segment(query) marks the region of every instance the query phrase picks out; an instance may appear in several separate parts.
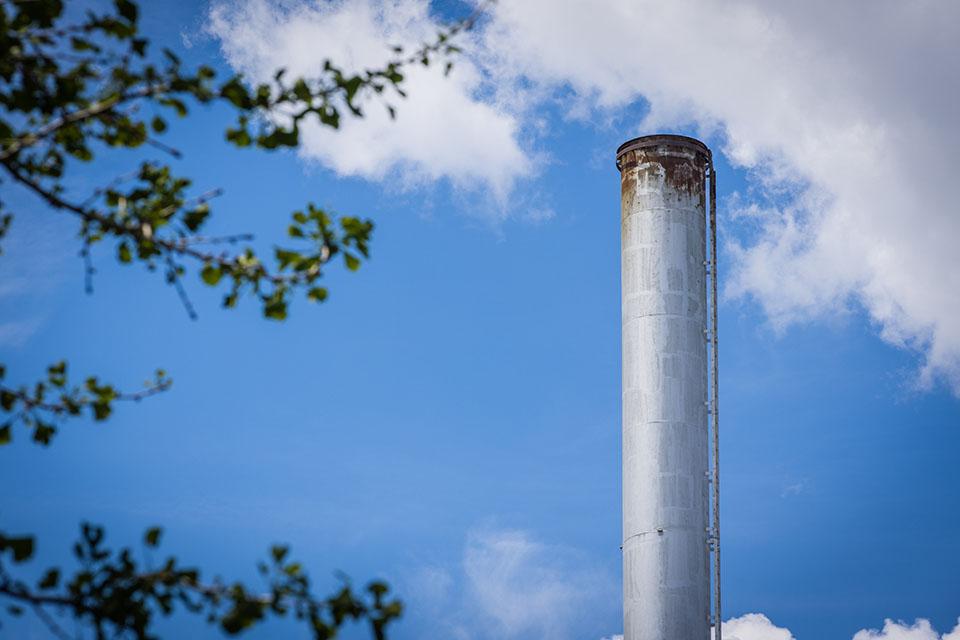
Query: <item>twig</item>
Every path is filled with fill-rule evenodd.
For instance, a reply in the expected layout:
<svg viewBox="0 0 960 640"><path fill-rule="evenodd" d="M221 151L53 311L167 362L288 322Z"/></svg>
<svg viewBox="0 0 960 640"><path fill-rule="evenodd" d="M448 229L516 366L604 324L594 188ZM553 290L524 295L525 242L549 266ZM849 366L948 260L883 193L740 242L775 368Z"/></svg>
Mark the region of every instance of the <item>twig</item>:
<svg viewBox="0 0 960 640"><path fill-rule="evenodd" d="M253 234L245 233L226 236L210 237L201 236L183 237L178 240L178 244L182 246L193 245L232 244L243 241L251 241L255 238Z"/></svg>
<svg viewBox="0 0 960 640"><path fill-rule="evenodd" d="M90 253L90 243L85 241L83 248L79 251L84 263L84 289L86 294L91 295L93 292L93 276L95 273Z"/></svg>
<svg viewBox="0 0 960 640"><path fill-rule="evenodd" d="M176 265L170 256L167 256L166 260L168 267L168 278L170 282L174 286L183 305L188 315L191 320L198 320L198 315L182 283L178 273Z"/></svg>
<svg viewBox="0 0 960 640"><path fill-rule="evenodd" d="M178 159L182 158L182 153L178 150L165 144L154 138L148 136L146 143Z"/></svg>
<svg viewBox="0 0 960 640"><path fill-rule="evenodd" d="M22 601L32 606L64 606L76 609L85 609L80 601L76 599L59 596L49 596L31 593L21 586L19 589L16 583L12 585L8 580L0 584L0 595L4 595L13 599Z"/></svg>
<svg viewBox="0 0 960 640"><path fill-rule="evenodd" d="M32 411L37 409L56 414L64 413L67 407L63 404L55 404L35 400L24 389L16 389L0 384L0 390L10 394L23 405L23 411ZM149 386L138 392L118 393L113 397L113 401L127 401L138 402L146 398L160 393L169 389L172 384L172 380L166 379L157 384ZM91 404L92 400L85 400L78 402L83 405Z"/></svg>
<svg viewBox="0 0 960 640"><path fill-rule="evenodd" d="M34 603L32 605L32 609L37 616L47 627L52 634L63 640L72 640L72 638L52 617L40 604Z"/></svg>
<svg viewBox="0 0 960 640"><path fill-rule="evenodd" d="M223 190L220 188L216 188L202 194L194 198L185 201L178 205L171 205L159 211L158 216L160 217L164 217L180 208L191 206L195 206L203 204L223 194Z"/></svg>

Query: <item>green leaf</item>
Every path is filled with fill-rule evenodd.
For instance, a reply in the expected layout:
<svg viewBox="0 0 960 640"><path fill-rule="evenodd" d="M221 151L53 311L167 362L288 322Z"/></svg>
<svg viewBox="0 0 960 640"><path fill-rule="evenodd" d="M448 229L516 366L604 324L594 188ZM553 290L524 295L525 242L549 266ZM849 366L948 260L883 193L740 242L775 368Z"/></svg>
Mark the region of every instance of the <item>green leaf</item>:
<svg viewBox="0 0 960 640"><path fill-rule="evenodd" d="M5 390L0 390L0 407L6 411L10 411L14 405L17 397L14 393L4 389Z"/></svg>
<svg viewBox="0 0 960 640"><path fill-rule="evenodd" d="M318 302L322 302L326 300L328 296L328 292L326 288L322 287L316 287L310 289L307 293L307 298L312 301Z"/></svg>
<svg viewBox="0 0 960 640"><path fill-rule="evenodd" d="M300 253L279 248L275 248L275 256L278 262L278 266L280 270L283 270L292 264L300 262L302 258Z"/></svg>
<svg viewBox="0 0 960 640"><path fill-rule="evenodd" d="M204 204L200 204L195 208L187 212L183 217L184 225L191 231L196 231L203 225L210 213L210 209L208 205Z"/></svg>
<svg viewBox="0 0 960 640"><path fill-rule="evenodd" d="M282 545L275 545L271 547L271 554L273 558L276 563L281 563L287 555L289 551L289 547Z"/></svg>
<svg viewBox="0 0 960 640"><path fill-rule="evenodd" d="M282 298L273 298L265 303L263 311L265 317L275 320L285 320L287 316L287 302Z"/></svg>
<svg viewBox="0 0 960 640"><path fill-rule="evenodd" d="M39 582L38 587L43 590L56 588L60 577L59 569L52 568L47 571Z"/></svg>
<svg viewBox="0 0 960 640"><path fill-rule="evenodd" d="M309 87L304 79L300 78L295 83L293 87L293 94L299 99L306 102L310 100L311 96L311 92Z"/></svg>
<svg viewBox="0 0 960 640"><path fill-rule="evenodd" d="M132 40L131 47L135 53L141 57L145 55L148 44L148 40L144 38L137 38Z"/></svg>
<svg viewBox="0 0 960 640"><path fill-rule="evenodd" d="M339 127L340 116L338 110L332 106L328 106L318 111L317 115L323 125L328 126L334 129L338 129Z"/></svg>
<svg viewBox="0 0 960 640"><path fill-rule="evenodd" d="M157 100L158 103L162 105L172 107L176 112L179 117L183 117L187 115L188 111L186 104L182 101L176 98L170 97L165 97Z"/></svg>
<svg viewBox="0 0 960 640"><path fill-rule="evenodd" d="M34 538L31 536L26 536L14 538L4 536L0 533L0 552L9 549L12 554L14 562L18 563L26 561L33 555L34 549Z"/></svg>
<svg viewBox="0 0 960 640"><path fill-rule="evenodd" d="M118 246L118 260L122 263L130 263L132 260L132 255L131 250L129 246L125 241Z"/></svg>
<svg viewBox="0 0 960 640"><path fill-rule="evenodd" d="M222 272L220 268L211 264L206 264L201 272L201 277L205 283L211 286L217 285L222 276Z"/></svg>
<svg viewBox="0 0 960 640"><path fill-rule="evenodd" d="M129 22L132 23L136 22L138 11L137 6L129 0L115 0L115 5L118 13Z"/></svg>
<svg viewBox="0 0 960 640"><path fill-rule="evenodd" d="M112 409L109 403L104 401L93 402L92 406L95 420L100 421L106 420L112 414Z"/></svg>
<svg viewBox="0 0 960 640"><path fill-rule="evenodd" d="M353 101L352 100L364 82L360 76L354 76L345 82L344 82L342 86L346 93L346 98L347 102Z"/></svg>
<svg viewBox="0 0 960 640"><path fill-rule="evenodd" d="M83 38L75 37L70 37L71 48L75 51L99 51L99 47L93 45L90 41Z"/></svg>
<svg viewBox="0 0 960 640"><path fill-rule="evenodd" d="M38 443L46 446L49 444L53 436L56 432L56 428L49 424L38 422L35 427L33 435L33 440Z"/></svg>
<svg viewBox="0 0 960 640"><path fill-rule="evenodd" d="M344 253L344 257L347 268L352 271L356 271L360 266L360 260L354 256L348 253Z"/></svg>
<svg viewBox="0 0 960 640"><path fill-rule="evenodd" d="M235 600L234 605L221 620L221 626L226 633L230 635L236 635L245 629L251 626L257 621L262 619L265 605L248 597L244 594L234 596Z"/></svg>
<svg viewBox="0 0 960 640"><path fill-rule="evenodd" d="M0 427L0 446L5 445L10 443L12 439L12 434L11 425L9 422Z"/></svg>
<svg viewBox="0 0 960 640"><path fill-rule="evenodd" d="M257 145L265 149L275 149L281 147L296 147L299 143L299 132L296 123L289 129L281 127L276 127L270 134L261 134L257 139Z"/></svg>
<svg viewBox="0 0 960 640"><path fill-rule="evenodd" d="M61 361L48 367L48 380L53 386L63 388L66 383L66 361Z"/></svg>
<svg viewBox="0 0 960 640"><path fill-rule="evenodd" d="M163 133L167 129L167 125L165 121L159 116L155 116L151 122L151 127L155 133Z"/></svg>
<svg viewBox="0 0 960 640"><path fill-rule="evenodd" d="M236 107L240 109L250 109L253 105L249 92L238 77L234 77L222 86L220 91L220 95Z"/></svg>
<svg viewBox="0 0 960 640"><path fill-rule="evenodd" d="M239 128L235 129L227 129L225 133L225 137L228 142L230 142L239 147L246 147L252 145L252 139L249 132L244 128Z"/></svg>
<svg viewBox="0 0 960 640"><path fill-rule="evenodd" d="M144 538L145 544L150 547L157 547L159 543L160 536L162 532L162 529L158 527L152 527L146 531Z"/></svg>

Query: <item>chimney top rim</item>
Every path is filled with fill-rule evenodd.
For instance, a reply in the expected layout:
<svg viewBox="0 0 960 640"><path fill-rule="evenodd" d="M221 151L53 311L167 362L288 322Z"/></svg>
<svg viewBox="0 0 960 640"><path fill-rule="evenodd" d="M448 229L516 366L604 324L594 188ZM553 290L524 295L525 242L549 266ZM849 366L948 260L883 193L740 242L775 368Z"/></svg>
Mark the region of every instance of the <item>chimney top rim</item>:
<svg viewBox="0 0 960 640"><path fill-rule="evenodd" d="M703 154L708 162L712 159L712 153L705 143L695 138L687 136L674 134L653 134L630 139L619 146L616 153L618 169L620 158L625 152L646 148L664 145L690 149Z"/></svg>

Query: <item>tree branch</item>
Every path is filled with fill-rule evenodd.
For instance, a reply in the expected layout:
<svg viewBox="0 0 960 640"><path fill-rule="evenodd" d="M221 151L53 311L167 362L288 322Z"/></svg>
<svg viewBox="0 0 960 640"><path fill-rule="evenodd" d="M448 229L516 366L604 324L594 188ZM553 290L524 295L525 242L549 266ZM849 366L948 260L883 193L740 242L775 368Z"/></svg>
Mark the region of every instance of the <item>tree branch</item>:
<svg viewBox="0 0 960 640"><path fill-rule="evenodd" d="M56 414L69 413L68 408L65 403L51 403L37 400L24 389L16 389L0 384L0 393L8 394L22 405L22 410L27 411L41 410ZM138 402L168 390L172 384L172 380L166 379L158 384L150 386L138 392L117 393L112 400ZM92 401L79 403L86 404Z"/></svg>
<svg viewBox="0 0 960 640"><path fill-rule="evenodd" d="M299 272L284 274L270 272L261 263L251 264L243 264L235 257L231 258L225 255L201 251L193 247L196 243L187 238L177 239L168 239L153 236L152 228L145 225L125 225L118 222L111 217L96 210L69 202L52 190L45 188L38 182L20 171L17 165L9 160L4 160L0 162L11 177L47 202L53 208L67 211L76 215L88 223L94 223L104 230L121 237L127 237L139 242L149 242L162 249L167 253L191 258L206 264L213 264L228 272L244 271L250 279L265 279L274 285L291 286L309 282L316 275L316 271ZM325 264L329 259L331 253L327 250L322 252L320 264ZM237 238L245 236L233 236Z"/></svg>
<svg viewBox="0 0 960 640"><path fill-rule="evenodd" d="M15 155L20 151L34 145L68 125L77 123L98 116L111 110L118 105L141 98L159 95L169 90L170 86L165 83L154 85L147 85L134 90L112 96L94 103L87 107L69 113L53 120L38 129L12 141L10 145L0 153L0 162L4 162Z"/></svg>

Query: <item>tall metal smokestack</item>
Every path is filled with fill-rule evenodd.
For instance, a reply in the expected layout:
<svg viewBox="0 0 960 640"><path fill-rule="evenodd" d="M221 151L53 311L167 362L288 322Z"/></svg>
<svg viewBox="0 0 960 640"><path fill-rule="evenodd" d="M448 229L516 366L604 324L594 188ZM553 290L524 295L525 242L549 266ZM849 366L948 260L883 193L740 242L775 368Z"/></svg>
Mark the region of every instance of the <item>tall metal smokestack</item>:
<svg viewBox="0 0 960 640"><path fill-rule="evenodd" d="M617 166L621 173L623 418L623 587L625 640L708 640L710 633L710 547L717 528L710 529L710 455L708 413L708 340L707 271L713 260L707 261L707 177L711 178L711 152L701 141L679 135L654 135L629 140L617 150Z"/></svg>

